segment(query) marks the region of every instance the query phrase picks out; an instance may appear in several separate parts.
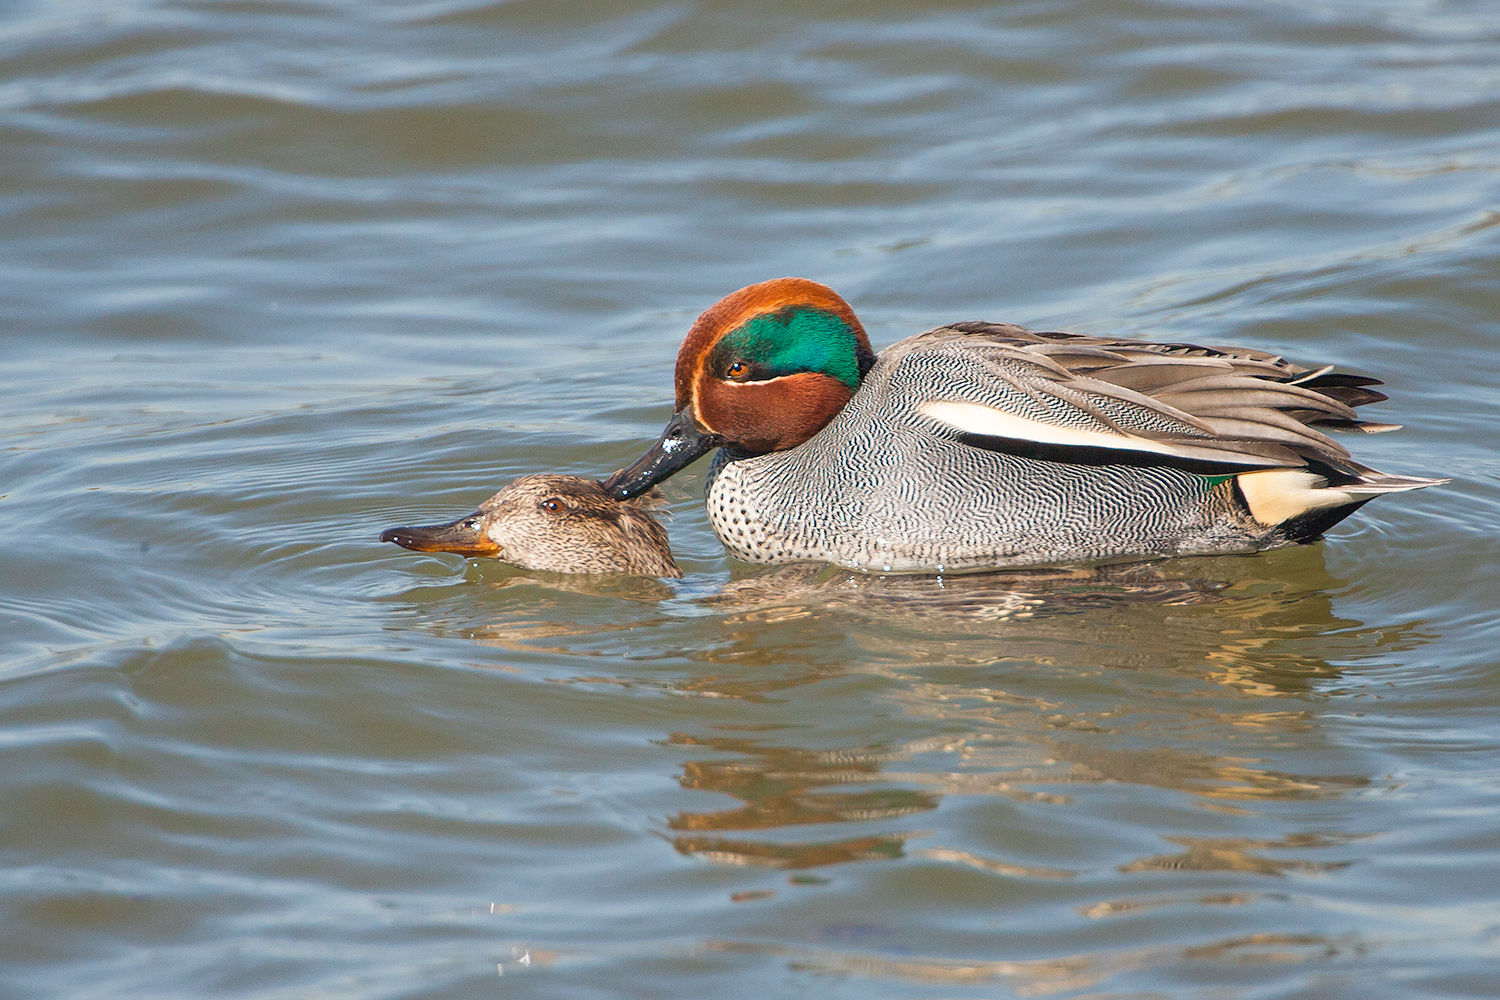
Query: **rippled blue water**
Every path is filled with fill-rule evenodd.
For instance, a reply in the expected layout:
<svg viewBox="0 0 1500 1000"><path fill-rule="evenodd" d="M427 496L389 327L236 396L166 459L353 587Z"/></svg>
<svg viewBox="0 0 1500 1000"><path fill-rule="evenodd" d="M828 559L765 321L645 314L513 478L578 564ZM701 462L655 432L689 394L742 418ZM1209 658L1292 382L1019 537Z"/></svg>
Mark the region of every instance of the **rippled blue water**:
<svg viewBox="0 0 1500 1000"><path fill-rule="evenodd" d="M1450 997L1500 994L1500 628L1494 416L1500 397L1500 11L1488 2L1088 2L828 4L47 0L0 11L0 925L0 995L43 998L200 997ZM1374 502L1318 545L1247 558L1180 560L1127 585L1062 587L1033 602L899 585L767 587L725 558L702 513L698 469L669 484L682 582L592 583L381 546L381 527L456 517L521 472L607 473L636 457L670 414L672 357L692 317L734 287L786 273L827 281L851 301L879 346L947 320L989 319L1123 336L1247 345L1384 378L1400 433L1358 442L1359 457L1388 472L1455 477L1451 486Z"/></svg>

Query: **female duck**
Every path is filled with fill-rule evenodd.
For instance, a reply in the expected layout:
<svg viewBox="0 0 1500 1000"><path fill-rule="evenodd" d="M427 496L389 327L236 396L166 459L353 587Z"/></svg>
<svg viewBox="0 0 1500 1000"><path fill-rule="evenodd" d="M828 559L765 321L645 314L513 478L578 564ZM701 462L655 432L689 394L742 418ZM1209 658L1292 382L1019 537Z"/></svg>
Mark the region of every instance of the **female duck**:
<svg viewBox="0 0 1500 1000"><path fill-rule="evenodd" d="M570 573L616 574L681 578L682 574L671 555L667 534L651 511L660 503L654 491L625 501L611 496L596 481L565 475L536 475L520 477L482 504L476 512L442 525L389 528L379 538L416 551L445 551L463 555L493 557L525 569Z"/></svg>
<svg viewBox="0 0 1500 1000"><path fill-rule="evenodd" d="M1311 540L1375 496L1445 481L1382 474L1358 463L1323 431L1377 432L1396 428L1358 420L1353 407L1386 398L1368 377L1307 369L1261 351L1115 340L981 322L954 323L899 341L876 356L850 306L828 287L805 279L785 278L741 288L703 313L688 332L675 365L676 411L657 444L604 485L621 499L638 495L715 447L723 446L709 473L708 512L713 528L733 556L760 564L815 559L865 571L947 571L1175 555L1254 551Z"/></svg>

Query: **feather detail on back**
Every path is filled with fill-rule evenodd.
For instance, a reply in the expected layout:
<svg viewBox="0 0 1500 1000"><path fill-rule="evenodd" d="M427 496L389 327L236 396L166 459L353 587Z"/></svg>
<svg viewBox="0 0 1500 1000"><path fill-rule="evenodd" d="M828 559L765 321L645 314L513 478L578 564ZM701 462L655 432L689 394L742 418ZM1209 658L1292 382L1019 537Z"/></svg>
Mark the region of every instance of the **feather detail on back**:
<svg viewBox="0 0 1500 1000"><path fill-rule="evenodd" d="M979 447L1022 452L1067 462L1167 464L1207 473L1312 467L1317 476L1339 488L1365 483L1372 473L1324 431L1383 432L1397 426L1361 421L1353 407L1386 399L1370 377L1304 368L1271 354L1251 349L1126 341L1055 332L1037 332L1006 324L958 323L909 338L882 353L881 362L897 365L893 379L925 415ZM1318 498L1314 507L1356 502L1352 496ZM1436 480L1380 489L1413 489ZM1300 492L1319 492L1303 483Z"/></svg>

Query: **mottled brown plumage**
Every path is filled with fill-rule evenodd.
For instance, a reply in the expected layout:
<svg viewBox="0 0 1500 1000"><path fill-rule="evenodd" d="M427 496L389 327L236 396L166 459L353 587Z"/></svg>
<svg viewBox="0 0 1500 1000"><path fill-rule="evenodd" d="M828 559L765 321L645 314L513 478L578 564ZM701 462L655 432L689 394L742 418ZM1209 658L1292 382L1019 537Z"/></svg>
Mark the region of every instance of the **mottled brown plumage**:
<svg viewBox="0 0 1500 1000"><path fill-rule="evenodd" d="M567 475L534 475L520 477L485 502L474 513L442 525L388 528L379 538L418 551L446 551L468 556L489 556L525 569L580 574L613 574L680 578L682 574L671 555L667 534L653 512L662 504L656 491L624 501L610 496L597 481Z"/></svg>

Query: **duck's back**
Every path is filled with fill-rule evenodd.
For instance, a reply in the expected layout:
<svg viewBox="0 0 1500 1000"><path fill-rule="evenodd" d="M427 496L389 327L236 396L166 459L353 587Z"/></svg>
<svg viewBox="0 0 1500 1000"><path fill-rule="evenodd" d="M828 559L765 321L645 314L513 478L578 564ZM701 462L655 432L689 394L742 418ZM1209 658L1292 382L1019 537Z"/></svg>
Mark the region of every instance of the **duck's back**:
<svg viewBox="0 0 1500 1000"><path fill-rule="evenodd" d="M1367 388L1374 379L1309 371L1259 351L1116 341L977 323L944 327L903 341L883 351L852 400L818 435L789 450L740 459L721 452L711 472L707 509L716 531L733 556L761 564L813 559L871 571L943 571L1184 554L1253 551L1311 538L1377 493L1430 483L1380 475L1356 463L1318 429L1386 430L1357 420L1351 406L1385 398ZM1261 470L1267 475L1251 482L1250 500L1236 477ZM1348 480L1347 492L1310 489L1317 484Z"/></svg>

